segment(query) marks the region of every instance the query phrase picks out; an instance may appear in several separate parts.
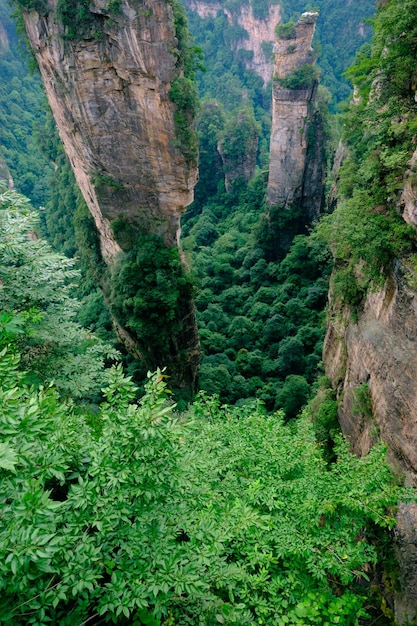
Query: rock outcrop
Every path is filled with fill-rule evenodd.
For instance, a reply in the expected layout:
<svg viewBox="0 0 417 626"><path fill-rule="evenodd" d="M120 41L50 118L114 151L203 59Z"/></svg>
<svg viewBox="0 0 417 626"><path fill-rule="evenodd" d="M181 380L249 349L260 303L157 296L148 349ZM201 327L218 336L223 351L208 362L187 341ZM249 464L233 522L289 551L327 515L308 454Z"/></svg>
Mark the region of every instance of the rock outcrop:
<svg viewBox="0 0 417 626"><path fill-rule="evenodd" d="M275 45L275 68L273 82L272 126L270 145L270 162L267 199L269 205L278 205L289 208L295 205L302 206L307 222L318 216L323 203L324 165L324 140L320 113L316 111L314 105L317 89L317 72L314 65L314 52L311 46L318 14L307 12L302 15L297 23L280 34Z"/></svg>
<svg viewBox="0 0 417 626"><path fill-rule="evenodd" d="M50 105L79 186L99 231L102 255L107 264L111 265L123 246L116 238L113 223L122 220L140 235L153 235L163 240L167 248L178 246L181 214L192 200L197 171L195 155L187 154L178 121L188 129L187 111L179 111L171 96L173 81L184 78L180 62L182 50L176 31L172 0L122 0L118 3L101 0L93 0L86 10L85 3L68 3L65 13L56 0L40 1L43 10L23 12L27 33L38 63ZM188 374L179 374L180 364L174 350L161 365L170 366L173 384L186 385L194 378L199 352L193 305L190 299L183 329L184 343L178 337L174 343L182 346L181 363L187 362ZM138 337L127 339L128 329L124 328L122 333L128 345L141 343ZM149 362L148 367L156 367L157 363Z"/></svg>
<svg viewBox="0 0 417 626"><path fill-rule="evenodd" d="M415 266L411 259L397 260L393 271L379 291L369 292L359 310L353 316L351 311L335 302L331 293L328 325L324 346L323 357L326 373L336 390L339 402L339 420L343 432L350 442L353 453L364 456L376 441L381 440L387 445L388 459L393 470L407 484L417 488L417 286L415 276ZM401 593L395 594L395 616L398 624L408 624L417 617L417 506L412 503L400 505L397 513L396 544L400 570ZM417 156L417 152L410 161L400 205L404 221L417 224L417 188L413 173ZM362 391L368 396L368 411L358 400Z"/></svg>
<svg viewBox="0 0 417 626"><path fill-rule="evenodd" d="M233 50L241 49L250 51L254 56L245 62L246 67L261 76L265 84L271 80L273 65L273 59L268 49L272 47L275 37L274 31L276 26L281 21L281 10L279 4L270 4L268 16L263 19L254 18L252 4L243 5L234 11L224 7L221 2L206 2L202 0L185 0L184 2L188 9L197 13L200 18L215 17L220 10L226 15L230 24L236 24L245 30L249 37L239 39L233 42Z"/></svg>
<svg viewBox="0 0 417 626"><path fill-rule="evenodd" d="M342 431L351 443L352 451L360 456L366 454L375 442L380 439L388 446L388 459L395 472L408 484L417 487L417 355L417 292L408 285L406 278L407 270L398 262L394 273L387 280L382 290L367 295L363 308L354 322L348 310L332 310L324 345L324 361L326 373L336 389L340 405L339 416ZM412 504L401 504L397 514L396 541L400 572L401 592L395 595L395 613L398 624L407 624L415 618L417 613L417 506ZM357 398L361 390L367 393L372 411L364 410Z"/></svg>

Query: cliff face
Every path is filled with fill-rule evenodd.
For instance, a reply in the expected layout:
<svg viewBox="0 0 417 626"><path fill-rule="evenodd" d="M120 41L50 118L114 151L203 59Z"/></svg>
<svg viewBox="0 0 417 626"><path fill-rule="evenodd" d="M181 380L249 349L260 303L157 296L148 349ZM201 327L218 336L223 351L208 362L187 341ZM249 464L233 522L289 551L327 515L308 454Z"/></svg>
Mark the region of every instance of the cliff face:
<svg viewBox="0 0 417 626"><path fill-rule="evenodd" d="M123 2L121 13L106 19L106 0L94 0L92 9L98 24L80 39L65 39L62 24L53 10L42 16L34 12L25 15L26 28L38 62L47 94L58 128L81 190L94 217L102 239L103 256L108 260L120 249L111 233L110 222L123 214L127 220L137 223L143 231L161 234L168 247L177 243L180 215L193 198L193 188L196 181L196 165L188 163L175 143L174 105L170 99L169 92L175 76L176 57L173 53L177 45L171 7L167 1Z"/></svg>
<svg viewBox="0 0 417 626"><path fill-rule="evenodd" d="M343 432L350 442L354 453L361 455L366 454L374 443L380 439L388 446L388 459L392 467L408 483L417 488L417 293L408 285L404 275L404 268L398 263L395 272L387 280L382 290L368 295L356 322L352 322L348 311L334 310L328 328L324 345L324 360L326 373L336 389L340 403L339 419ZM406 624L415 617L417 602L417 506L413 503L400 505L397 516L396 541L400 570L401 593L395 595L395 613L398 624ZM363 390L366 384L372 411L363 410L358 400L358 391Z"/></svg>
<svg viewBox="0 0 417 626"><path fill-rule="evenodd" d="M393 271L379 291L368 293L355 319L348 308L339 307L330 294L330 310L323 354L326 373L336 390L339 401L339 419L343 432L350 442L353 452L359 455L366 454L374 443L380 439L387 445L389 461L394 470L407 484L417 487L417 297L414 265L408 258L402 262L397 261ZM397 513L396 543L400 569L401 592L395 595L395 613L398 624L405 624L416 618L417 610L417 505L401 504ZM417 224L417 189L413 173L417 157L417 150L410 161L400 202L400 210L405 221ZM368 410L357 400L361 391L366 393L369 403Z"/></svg>
<svg viewBox="0 0 417 626"><path fill-rule="evenodd" d="M417 294L407 284L402 267L398 264L395 271L387 280L382 290L368 295L356 322L352 322L347 313L334 311L327 332L324 349L326 372L338 389L341 402L339 417L344 432L350 440L355 453L366 454L379 436L388 445L391 463L413 484L417 485L417 389L415 383L417 375ZM355 397L355 390L366 384L368 388L372 407L372 415L362 412Z"/></svg>
<svg viewBox="0 0 417 626"><path fill-rule="evenodd" d="M219 11L222 11L227 17L230 24L237 24L246 31L248 38L242 38L233 43L235 50L242 49L253 52L253 58L244 62L248 70L252 70L261 76L265 84L271 80L273 66L273 60L263 47L262 44L272 44L275 38L274 32L276 25L280 22L281 16L280 6L277 4L269 6L269 15L264 19L258 19L254 17L251 4L241 6L237 11L232 13L229 9L223 7L220 2L206 2L198 0L185 0L185 4L191 11L195 11L203 19L210 16L215 17Z"/></svg>
<svg viewBox="0 0 417 626"><path fill-rule="evenodd" d="M185 154L176 122L177 109L170 97L171 85L182 74L178 67L179 51L171 3L167 0L122 0L118 11L109 13L109 3L105 0L95 0L89 4L88 19L82 18L79 24L63 24L62 13L57 12L57 0L49 0L41 14L33 11L23 14L27 32L38 63L50 105L79 186L99 231L103 258L110 265L121 248L114 234L113 223L121 220L140 235L153 235L162 239L168 248L178 245L181 215L193 198L193 190L197 176L196 158ZM188 306L185 348L195 361L199 349L191 299ZM75 20L81 4L68 5ZM131 341L125 337L125 342L131 346ZM172 354L167 361L175 359Z"/></svg>
<svg viewBox="0 0 417 626"><path fill-rule="evenodd" d="M267 201L269 205L279 205L286 208L295 204L302 205L310 220L318 215L323 201L324 164L323 152L324 144L320 115L314 111L314 104L317 88L317 81L314 77L314 54L311 46L318 13L304 13L291 32L280 37L275 44L275 64L272 105L272 125L270 145L270 162Z"/></svg>

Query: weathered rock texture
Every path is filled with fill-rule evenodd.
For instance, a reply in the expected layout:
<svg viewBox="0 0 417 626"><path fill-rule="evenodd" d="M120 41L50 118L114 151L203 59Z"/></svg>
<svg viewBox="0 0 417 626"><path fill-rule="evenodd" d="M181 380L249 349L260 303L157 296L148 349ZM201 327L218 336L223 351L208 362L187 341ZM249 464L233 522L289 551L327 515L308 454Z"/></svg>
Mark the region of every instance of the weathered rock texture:
<svg viewBox="0 0 417 626"><path fill-rule="evenodd" d="M336 390L340 403L339 418L342 429L355 453L362 455L368 452L373 443L380 439L387 444L389 461L394 470L410 485L417 487L417 296L415 281L415 268L408 267L406 259L404 263L397 261L395 268L382 289L368 294L360 311L353 318L349 310L339 308L330 295L331 307L323 353L326 372ZM417 616L417 508L415 504L402 504L398 509L396 533L400 573L401 593L395 595L395 611L398 624L406 624ZM404 219L408 222L417 223L417 190L413 174L416 154L410 162L401 201ZM364 384L368 386L373 413L361 412L357 404L357 390Z"/></svg>
<svg viewBox="0 0 417 626"><path fill-rule="evenodd" d="M318 215L323 203L324 161L324 140L320 113L315 110L314 102L317 90L317 81L312 81L308 88L286 88L280 81L286 79L296 70L314 63L314 53L311 46L318 15L317 13L303 13L291 38L279 38L275 45L275 66L273 86L272 114L273 118L270 145L270 164L267 198L268 205L279 205L283 207L290 207L295 204L302 206L309 221Z"/></svg>
<svg viewBox="0 0 417 626"><path fill-rule="evenodd" d="M103 258L109 265L121 249L112 231L112 222L121 219L132 224L141 235L158 235L168 247L178 245L181 214L192 200L197 174L196 162L188 160L178 147L174 116L176 107L170 98L171 84L178 75L177 61L178 57L177 42L172 8L168 0L121 0L119 12L108 15L107 0L94 0L90 3L91 21L74 37L69 38L56 10L57 0L48 0L42 15L36 12L24 13L26 29L38 63L50 105L79 186L99 231ZM192 302L190 300L187 326L184 330L187 340L183 345L194 367L199 352Z"/></svg>
<svg viewBox="0 0 417 626"><path fill-rule="evenodd" d="M227 17L230 24L236 24L242 27L246 31L248 38L239 39L233 43L234 50L243 49L253 52L253 58L245 61L246 68L252 70L262 77L265 84L271 80L273 66L273 60L265 50L268 49L261 45L267 43L272 44L276 38L274 33L276 25L281 21L281 12L279 4L272 4L269 8L269 15L264 19L258 19L254 17L251 4L243 5L237 10L232 12L228 9L222 6L221 2L206 2L198 0L185 0L185 4L191 11L195 11L203 19L210 16L215 17L219 11L223 12Z"/></svg>
<svg viewBox="0 0 417 626"><path fill-rule="evenodd" d="M417 293L408 286L399 262L395 272L386 282L383 289L367 296L363 307L354 323L348 311L335 311L330 320L325 341L324 352L326 371L338 390L341 403L339 415L343 430L350 441L354 452L365 455L378 437L388 444L391 463L411 482L417 485L417 374ZM355 408L355 392L363 383L368 385L372 406L373 416L363 414Z"/></svg>

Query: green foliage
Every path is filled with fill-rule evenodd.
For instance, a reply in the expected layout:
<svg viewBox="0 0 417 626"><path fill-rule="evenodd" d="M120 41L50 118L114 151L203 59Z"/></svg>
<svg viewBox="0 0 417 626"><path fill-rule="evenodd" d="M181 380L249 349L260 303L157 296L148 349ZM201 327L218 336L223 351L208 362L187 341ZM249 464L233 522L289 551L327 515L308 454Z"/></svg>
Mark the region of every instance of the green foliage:
<svg viewBox="0 0 417 626"><path fill-rule="evenodd" d="M107 0L107 2L105 8L109 13L118 14L121 12L121 0Z"/></svg>
<svg viewBox="0 0 417 626"><path fill-rule="evenodd" d="M171 348L171 344L182 327L183 321L183 308L188 302L193 289L193 284L190 276L186 274L179 257L179 253L176 247L168 249L157 236L143 236L138 238L134 247L128 252L122 255L112 268L109 301L111 311L123 326L134 335L148 361L157 365L166 364Z"/></svg>
<svg viewBox="0 0 417 626"><path fill-rule="evenodd" d="M277 397L277 406L283 409L287 418L295 418L299 413L301 408L306 404L310 391L310 386L304 377L296 374L292 374L286 377L283 387ZM302 361L302 354L297 357L297 361Z"/></svg>
<svg viewBox="0 0 417 626"><path fill-rule="evenodd" d="M129 250L135 245L138 235L138 229L136 225L129 222L122 213L116 220L112 220L110 224L113 234L117 242L123 250Z"/></svg>
<svg viewBox="0 0 417 626"><path fill-rule="evenodd" d="M282 78L277 79L280 84L285 88L294 90L301 89L307 89L313 86L315 82L317 82L320 75L319 69L314 65L308 63L292 70L290 74Z"/></svg>
<svg viewBox="0 0 417 626"><path fill-rule="evenodd" d="M195 83L195 70L204 69L202 63L202 52L201 48L194 46L188 28L188 22L184 7L178 0L168 0L173 11L175 31L177 40L176 60L177 76L172 83L169 95L171 99L176 105L177 109L174 114L177 145L186 159L192 163L196 163L198 154L198 140L195 125L195 117L198 105L198 95Z"/></svg>
<svg viewBox="0 0 417 626"><path fill-rule="evenodd" d="M293 18L289 21L284 23L282 22L278 24L275 30L276 36L281 39L292 39L296 37L296 24Z"/></svg>
<svg viewBox="0 0 417 626"><path fill-rule="evenodd" d="M344 139L349 151L340 170L339 208L319 226L319 231L331 244L337 270L335 277L335 297L356 307L369 290L379 288L393 267L396 258L413 253L415 243L415 229L405 224L398 213L405 172L415 147L416 112L412 71L408 65L415 51L416 16L411 6L393 0L381 5L374 21L374 40L361 53L349 74L357 85L359 97L352 103L344 117L345 123Z"/></svg>
<svg viewBox="0 0 417 626"><path fill-rule="evenodd" d="M268 18L269 14L269 9L271 4L278 4L277 0L271 2L268 0L251 0L251 4L253 12L254 19L264 20Z"/></svg>
<svg viewBox="0 0 417 626"><path fill-rule="evenodd" d="M282 260L285 255L289 250L294 237L303 230L305 220L300 206L282 207L278 205L270 206L260 219L257 225L255 231L259 246L264 250L266 259L270 261L277 260Z"/></svg>
<svg viewBox="0 0 417 626"><path fill-rule="evenodd" d="M93 438L82 417L61 401L53 389L36 392L26 387L18 368L19 356L5 342L0 353L0 392L3 409L0 420L0 483L5 502L0 523L0 621L21 625L50 622L64 625L100 619L117 623L170 624L341 624L346 626L367 623L367 575L378 554L366 540L368 524L391 528L393 520L387 507L395 504L400 494L384 461L385 450L379 446L361 460L351 455L343 441L337 445L337 461L328 470L315 444L314 434L305 415L293 429L283 424L281 413L266 417L259 408L230 409L219 405L215 398L198 400L185 422L175 418L162 372L149 375L146 392L139 404L132 404L135 388L119 367L113 369L100 411L101 432Z"/></svg>
<svg viewBox="0 0 417 626"><path fill-rule="evenodd" d="M372 401L369 385L367 383L363 383L356 388L354 392L354 400L352 410L354 414L370 418L373 416Z"/></svg>
<svg viewBox="0 0 417 626"><path fill-rule="evenodd" d="M194 121L198 105L198 97L194 81L186 76L179 76L173 82L169 94L171 99L175 104L177 109L174 114L174 118L176 134L176 140L179 148L187 160L193 163L196 162L198 151L198 141Z"/></svg>
<svg viewBox="0 0 417 626"><path fill-rule="evenodd" d="M27 387L19 368L19 357L9 339L0 345L0 484L5 504L0 521L0 621L18 626L43 623L70 624L94 621L147 624L203 624L356 625L370 622L367 581L378 554L367 538L369 527L391 528L393 521L390 509L402 494L389 475L383 446L376 447L362 460L349 454L346 443L338 442L336 462L328 469L320 455L307 415L301 418L295 427L284 426L281 413L265 416L259 407L230 408L219 405L215 398L201 399L193 406L186 421L175 418L162 372L149 375L146 392L139 404L132 403L136 389L119 367L113 368L99 413L101 430L93 437L82 415L61 401L53 388L37 391Z"/></svg>
<svg viewBox="0 0 417 626"><path fill-rule="evenodd" d="M286 378L292 375L304 378L304 390L300 389L298 405L307 398L305 383L311 389L321 358L324 323L323 309L327 300L327 290L330 254L326 246L304 235L298 236L291 242L301 221L291 230L291 226L297 218L294 211L273 207L264 216L265 178L261 173L247 185L226 195L221 191L207 201L201 213L192 217L193 209L184 216L184 247L194 253L193 272L199 279L196 302L203 356L199 377L200 388L219 394L223 402L244 402L251 398L260 398L270 410L284 405L279 401ZM285 404L290 416L294 415L294 409Z"/></svg>
<svg viewBox="0 0 417 626"><path fill-rule="evenodd" d="M1 190L0 199L0 276L2 312L25 317L24 331L18 340L24 366L29 370L28 376L33 383L46 383L54 379L57 386L63 393L75 397L95 398L99 392L106 360L115 358L118 354L108 345L104 344L74 321L80 304L72 297L73 284L80 274L74 268L74 262L52 251L49 245L35 234L39 221L38 216L31 208L27 199L12 191Z"/></svg>
<svg viewBox="0 0 417 626"><path fill-rule="evenodd" d="M252 109L245 108L236 111L234 115L225 120L224 129L218 134L219 148L223 162L223 169L225 174L231 182L239 181L250 173L251 167L255 168L259 136L261 129L260 125L256 122Z"/></svg>
<svg viewBox="0 0 417 626"><path fill-rule="evenodd" d="M42 154L37 143L37 129L44 124L46 100L43 92L39 75L30 75L28 70L29 56L25 46L19 44L14 23L10 17L11 7L2 0L0 4L0 22L4 30L0 47L0 159L4 159L19 191L29 197L36 207L45 206L50 196L48 180L53 168L50 162Z"/></svg>
<svg viewBox="0 0 417 626"><path fill-rule="evenodd" d="M331 386L330 381L326 377L322 376L318 380L315 386L314 395L308 406L308 409L311 415L314 430L317 441L322 447L324 459L329 462L335 462L334 449L334 443L337 439L340 433L340 427L338 419L338 405L335 393Z"/></svg>
<svg viewBox="0 0 417 626"><path fill-rule="evenodd" d="M413 97L416 87L416 77L413 62L417 53L417 44L416 40L417 28L415 13L415 3L411 0L399 3L398 0L392 0L382 4L374 22L374 34L371 59L374 72L369 73L365 80L367 82L377 75L383 86L379 95L382 102L388 102L393 98L399 98L403 101Z"/></svg>
<svg viewBox="0 0 417 626"><path fill-rule="evenodd" d="M336 299L357 306L367 291L380 288L392 266L394 259L411 249L415 235L413 228L405 223L394 209L380 213L374 205L375 200L368 191L356 190L351 198L341 203L333 214L324 218L317 228L317 238L324 240L331 241L332 251L335 258L337 271L334 276L334 289Z"/></svg>
<svg viewBox="0 0 417 626"><path fill-rule="evenodd" d="M47 10L47 4L45 0L12 0L13 4L18 6L24 10L28 12L35 11L42 15L46 14Z"/></svg>
<svg viewBox="0 0 417 626"><path fill-rule="evenodd" d="M94 22L94 15L90 10L90 0L76 0L75 2L72 0L58 0L56 7L56 11L65 29L65 36L69 39L76 39L80 37L82 33L91 28Z"/></svg>

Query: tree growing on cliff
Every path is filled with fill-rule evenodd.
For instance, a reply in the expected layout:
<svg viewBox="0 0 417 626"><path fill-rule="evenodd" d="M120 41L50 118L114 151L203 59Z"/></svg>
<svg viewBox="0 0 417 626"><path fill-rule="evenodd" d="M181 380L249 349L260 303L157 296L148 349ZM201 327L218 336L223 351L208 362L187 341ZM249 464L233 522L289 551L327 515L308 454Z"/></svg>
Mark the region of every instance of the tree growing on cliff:
<svg viewBox="0 0 417 626"><path fill-rule="evenodd" d="M414 2L403 3L396 0L381 4L374 22L375 35L372 44L363 49L348 74L358 89L358 98L351 102L349 109L344 116L344 137L347 153L339 173L339 204L337 210L319 225L318 234L330 243L335 258L336 270L334 277L335 293L337 298L358 307L367 291L379 288L392 269L396 258L410 254L415 246L415 228L405 223L398 211L406 171L416 146L417 110L415 99L416 80L413 59L416 53L416 41L417 21Z"/></svg>

